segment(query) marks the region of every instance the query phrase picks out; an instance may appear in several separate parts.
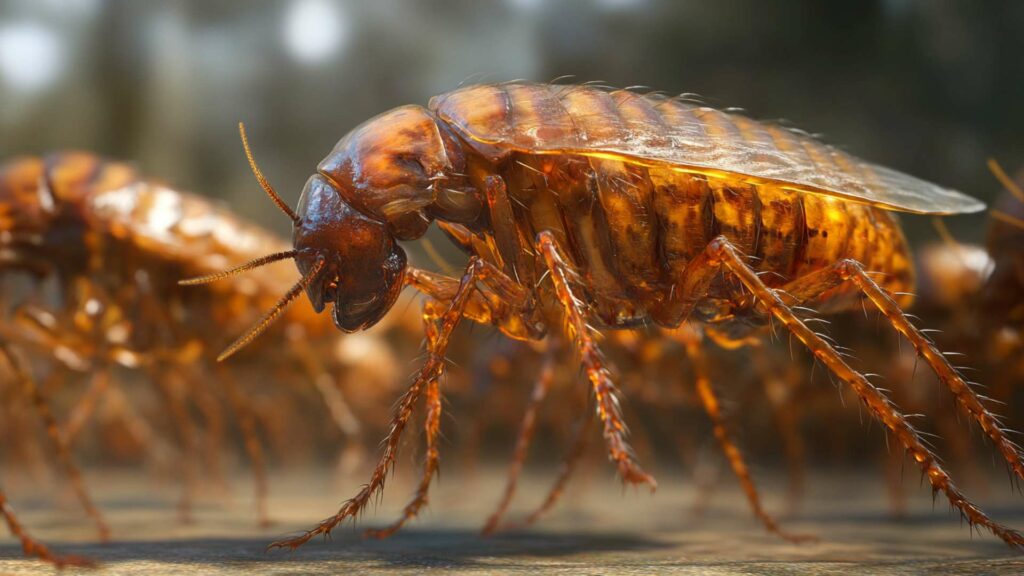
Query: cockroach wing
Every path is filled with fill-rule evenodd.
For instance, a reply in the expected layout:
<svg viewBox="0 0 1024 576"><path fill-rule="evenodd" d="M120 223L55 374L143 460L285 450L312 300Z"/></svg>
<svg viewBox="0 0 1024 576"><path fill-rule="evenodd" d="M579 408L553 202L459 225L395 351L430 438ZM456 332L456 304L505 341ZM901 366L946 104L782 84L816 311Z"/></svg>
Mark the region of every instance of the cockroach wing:
<svg viewBox="0 0 1024 576"><path fill-rule="evenodd" d="M582 85L556 85L515 82L499 84L468 86L434 98L429 105L439 118L496 160L512 151L540 154L574 154L611 157L640 164L666 166L711 177L743 181L801 192L824 194L898 211L926 214L948 214L978 212L986 208L982 202L958 192L879 165L868 163L800 132L676 99Z"/></svg>

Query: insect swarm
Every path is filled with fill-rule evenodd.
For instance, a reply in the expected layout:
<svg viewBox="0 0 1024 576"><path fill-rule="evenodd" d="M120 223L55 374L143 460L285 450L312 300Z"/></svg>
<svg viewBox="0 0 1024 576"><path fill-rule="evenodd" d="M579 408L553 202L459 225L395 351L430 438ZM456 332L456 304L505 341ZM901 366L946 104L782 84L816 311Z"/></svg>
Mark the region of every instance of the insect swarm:
<svg viewBox="0 0 1024 576"><path fill-rule="evenodd" d="M83 506L95 521L104 540L109 528L90 498L72 456L73 442L100 407L126 397L113 369L126 369L157 389L172 433L177 434L182 454L175 456L174 472L181 474L184 486L180 509L187 516L194 486L201 475L198 450L205 444L209 448L205 469L212 475L223 450L224 406L236 424L255 475L257 513L261 523L267 523L265 459L252 403L253 381L241 366L216 365L213 352L223 346L223 328L242 330L292 282L279 268L270 267L239 280L194 291L177 286L181 276L208 272L288 246L284 241L197 196L142 179L132 167L85 153L71 152L10 160L0 166L0 270L4 274L4 317L0 322L0 369L17 387L17 399L26 398L43 419L49 439ZM306 306L293 308L272 339L250 351L257 370L269 371L286 364L288 372L321 383L332 363L330 352L338 341L329 321ZM41 385L23 355L42 356L70 373L92 372L93 377L65 421L51 407L50 388ZM25 553L59 564L69 562L28 536L4 499L2 511L11 531L22 540ZM147 436L153 436L149 422L128 409L124 411ZM311 349L311 360L302 354L304 336L312 336L325 347ZM68 382L64 379L56 390L67 395ZM201 416L206 428L198 427L193 411ZM244 374L248 387L235 382ZM333 404L345 401L335 393Z"/></svg>
<svg viewBox="0 0 1024 576"><path fill-rule="evenodd" d="M656 486L631 453L616 394L597 341L602 329L631 329L650 322L672 330L688 323L696 333L708 327L723 341L787 330L837 379L845 382L915 461L935 492L942 492L969 524L984 527L1012 546L1024 544L1019 533L990 519L960 492L916 430L868 376L851 367L840 350L808 323L815 314L872 305L908 340L1006 460L1016 478L1024 478L1024 464L1014 444L958 371L901 310L910 303L914 269L895 211L955 215L985 208L971 197L860 160L799 133L676 99L592 86L513 83L467 86L432 99L428 107L404 106L379 115L344 136L308 180L294 212L270 187L248 154L254 173L269 196L293 222L293 249L196 282L211 281L277 259L294 259L302 278L260 322L225 351L223 359L253 340L304 291L318 313L332 302L334 324L345 333L365 329L383 318L405 285L426 295L423 311L427 354L422 367L398 402L379 462L368 483L333 515L303 534L270 545L293 549L358 514L383 487L402 434L420 396L426 397L426 455L419 487L396 523L369 535L387 537L420 512L439 463L438 440L442 408L440 383L449 336L462 319L495 326L511 338L536 340L558 332L574 347L591 389L608 457L626 484ZM433 222L470 255L462 277L449 277L410 266L398 242L420 238ZM718 405L709 381L702 391L711 406Z"/></svg>

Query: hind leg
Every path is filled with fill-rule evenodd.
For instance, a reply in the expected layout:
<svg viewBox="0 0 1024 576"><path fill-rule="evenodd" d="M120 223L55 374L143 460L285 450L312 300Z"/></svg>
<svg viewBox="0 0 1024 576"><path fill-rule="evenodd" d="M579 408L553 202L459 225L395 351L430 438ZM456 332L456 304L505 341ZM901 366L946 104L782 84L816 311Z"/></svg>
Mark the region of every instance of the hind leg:
<svg viewBox="0 0 1024 576"><path fill-rule="evenodd" d="M784 291L800 302L812 302L823 293L846 283L851 283L882 313L892 327L905 337L953 395L961 409L980 426L985 434L997 448L1017 478L1024 479L1024 462L1016 444L1009 439L998 418L985 407L983 400L931 340L914 325L889 293L876 283L859 263L853 260L843 260L830 267L797 280L784 287Z"/></svg>
<svg viewBox="0 0 1024 576"><path fill-rule="evenodd" d="M983 526L1012 546L1024 546L1024 535L992 520L962 494L939 463L937 458L921 439L918 433L883 393L870 382L867 377L849 366L837 350L796 315L791 307L785 303L778 292L766 286L726 237L720 236L708 245L704 252L687 265L681 284L683 302L695 304L703 297L714 278L722 271L739 281L751 294L761 309L784 326L790 332L832 373L850 386L876 419L882 423L904 447L926 476L934 492L943 492L952 506L972 525ZM865 275L855 273L860 268L846 263L835 272L857 279L859 284L869 287L866 293L886 304L887 315L904 320L897 325L906 327L905 317L894 313L899 307L873 283L864 282Z"/></svg>

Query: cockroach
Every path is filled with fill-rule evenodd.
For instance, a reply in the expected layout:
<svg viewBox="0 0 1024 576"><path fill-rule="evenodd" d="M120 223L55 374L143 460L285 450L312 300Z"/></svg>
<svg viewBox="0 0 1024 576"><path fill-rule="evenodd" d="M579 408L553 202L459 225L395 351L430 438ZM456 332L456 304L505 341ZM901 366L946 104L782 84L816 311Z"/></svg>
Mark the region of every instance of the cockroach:
<svg viewBox="0 0 1024 576"><path fill-rule="evenodd" d="M0 267L5 277L27 276L33 289L3 293L10 318L0 323L0 357L45 420L49 437L82 502L106 538L108 527L89 497L71 455L70 444L102 398L113 398L109 369L119 366L140 370L161 390L187 457L180 468L185 480L181 511L186 515L192 486L199 472L193 455L200 440L190 413L192 403L205 416L209 436L216 438L222 416L218 400L200 380L215 375L221 382L256 474L257 512L266 523L264 458L249 400L226 365L217 369L211 351L220 348L223 327L245 328L292 283L279 268L264 268L256 275L199 291L180 288L177 282L184 275L206 273L288 247L283 240L198 196L142 178L131 166L86 153L71 152L15 159L0 166ZM292 308L275 342L256 352L254 362L265 368L276 362L303 367L315 379L327 371L319 349L310 363L297 343L307 335L333 346L331 324L307 306ZM20 357L20 348L41 347L51 358L76 370L94 373L89 388L62 427L52 412L47 395ZM45 546L33 544L7 508L3 509L9 524L31 553L60 564ZM48 284L56 287L56 301L37 297ZM212 458L223 448L213 441Z"/></svg>
<svg viewBox="0 0 1024 576"><path fill-rule="evenodd" d="M575 350L592 391L607 453L625 484L656 486L631 453L614 386L597 343L602 331L654 324L670 330L688 325L739 344L780 329L790 332L833 376L846 383L911 456L935 492L941 492L970 524L984 527L1012 546L1024 544L1023 535L994 521L963 495L910 422L865 374L851 367L837 345L810 326L814 314L872 305L912 345L1003 456L1017 478L1024 478L1024 462L1002 426L958 371L902 310L912 302L913 263L895 212L947 215L981 211L984 204L960 193L854 157L802 133L674 98L594 86L514 82L463 87L432 99L428 106L401 106L369 120L342 138L305 184L295 211L268 184L245 146L255 176L270 198L293 221L293 249L191 283L211 281L273 261L293 259L302 277L267 315L221 354L224 359L251 342L304 291L317 313L333 302L333 322L343 333L364 330L382 319L406 285L425 295L426 360L399 402L378 463L368 483L333 515L303 534L270 545L293 549L355 516L382 489L403 432L420 396L426 396L426 456L418 489L397 522L369 535L388 536L420 512L439 462L437 442L442 412L440 378L451 333L463 319L495 326L510 338L538 340L558 332ZM420 239L433 222L470 255L460 278L411 267L399 242ZM717 410L717 398L710 382L704 382L704 402ZM768 529L793 538L764 516Z"/></svg>

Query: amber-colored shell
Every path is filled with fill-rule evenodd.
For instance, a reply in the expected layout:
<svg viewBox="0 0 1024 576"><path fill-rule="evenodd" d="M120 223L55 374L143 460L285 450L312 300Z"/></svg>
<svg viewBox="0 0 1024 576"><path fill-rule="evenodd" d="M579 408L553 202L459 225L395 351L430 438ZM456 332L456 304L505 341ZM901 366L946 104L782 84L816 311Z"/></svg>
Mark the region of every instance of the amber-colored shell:
<svg viewBox="0 0 1024 576"><path fill-rule="evenodd" d="M661 166L758 185L771 184L779 188L830 195L894 210L926 214L973 213L985 209L981 201L902 173L861 160L802 133L677 99L643 95L625 90L610 90L584 85L558 85L517 82L466 87L434 98L429 107L464 137L489 147L494 160L511 151L534 153L567 153L594 156L610 155L618 159Z"/></svg>

